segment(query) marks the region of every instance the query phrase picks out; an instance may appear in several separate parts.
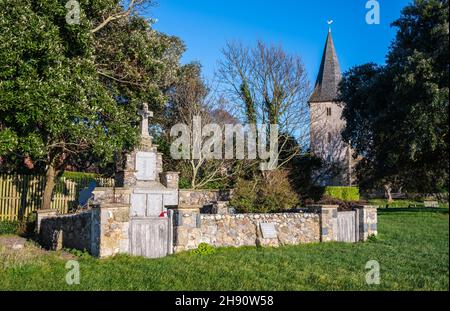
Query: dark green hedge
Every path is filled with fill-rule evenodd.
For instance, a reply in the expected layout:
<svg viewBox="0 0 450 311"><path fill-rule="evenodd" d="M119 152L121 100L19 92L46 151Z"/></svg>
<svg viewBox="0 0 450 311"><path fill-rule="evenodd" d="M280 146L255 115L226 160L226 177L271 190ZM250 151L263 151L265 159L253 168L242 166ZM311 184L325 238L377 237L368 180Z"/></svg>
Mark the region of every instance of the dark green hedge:
<svg viewBox="0 0 450 311"><path fill-rule="evenodd" d="M324 196L338 199L346 201L359 201L360 199L359 187L341 186L327 186L326 188L325 186Z"/></svg>
<svg viewBox="0 0 450 311"><path fill-rule="evenodd" d="M94 179L101 176L94 173L76 172L68 171L64 171L61 177L64 177L70 179Z"/></svg>

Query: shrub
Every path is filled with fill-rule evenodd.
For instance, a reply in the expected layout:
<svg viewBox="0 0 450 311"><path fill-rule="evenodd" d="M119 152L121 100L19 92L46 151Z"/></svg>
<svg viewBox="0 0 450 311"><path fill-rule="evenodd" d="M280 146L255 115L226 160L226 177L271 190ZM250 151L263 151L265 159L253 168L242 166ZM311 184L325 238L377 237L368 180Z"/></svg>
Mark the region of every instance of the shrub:
<svg viewBox="0 0 450 311"><path fill-rule="evenodd" d="M65 248L64 251L73 255L77 257L87 259L92 258L92 257L86 249L82 250L76 249L71 249Z"/></svg>
<svg viewBox="0 0 450 311"><path fill-rule="evenodd" d="M32 213L22 220L18 221L9 221L5 220L0 222L0 234L14 234L22 236L29 237L33 236L35 232L36 220L36 213Z"/></svg>
<svg viewBox="0 0 450 311"><path fill-rule="evenodd" d="M258 192L256 203L260 212L279 212L295 208L299 203L298 194L292 189L286 172L280 171L274 171L269 173L269 175L261 184L261 186Z"/></svg>
<svg viewBox="0 0 450 311"><path fill-rule="evenodd" d="M179 188L182 189L190 189L191 187L191 183L189 179L185 177L181 176L180 175L179 182Z"/></svg>
<svg viewBox="0 0 450 311"><path fill-rule="evenodd" d="M241 179L237 181L235 191L229 204L241 213L260 213L279 212L291 209L297 206L299 202L298 196L293 190L289 182L286 172L280 171L267 172L268 175L264 179L246 180Z"/></svg>
<svg viewBox="0 0 450 311"><path fill-rule="evenodd" d="M214 247L206 243L200 243L197 249L193 250L192 252L193 254L204 255L208 255L216 253L214 252L216 251Z"/></svg>
<svg viewBox="0 0 450 311"><path fill-rule="evenodd" d="M330 186L326 187L325 186L324 195L326 197L334 198L346 201L359 201L360 199L359 188L357 187Z"/></svg>
<svg viewBox="0 0 450 311"><path fill-rule="evenodd" d="M245 213L255 212L256 208L255 206L257 195L258 180L249 180L239 179L236 183L235 190L232 197L230 201L230 206L233 206L238 212Z"/></svg>
<svg viewBox="0 0 450 311"><path fill-rule="evenodd" d="M378 240L376 235L372 234L373 235L368 236L367 241L370 242L377 242L377 240Z"/></svg>
<svg viewBox="0 0 450 311"><path fill-rule="evenodd" d="M17 221L0 221L0 234L15 234L19 231L20 225L21 224Z"/></svg>

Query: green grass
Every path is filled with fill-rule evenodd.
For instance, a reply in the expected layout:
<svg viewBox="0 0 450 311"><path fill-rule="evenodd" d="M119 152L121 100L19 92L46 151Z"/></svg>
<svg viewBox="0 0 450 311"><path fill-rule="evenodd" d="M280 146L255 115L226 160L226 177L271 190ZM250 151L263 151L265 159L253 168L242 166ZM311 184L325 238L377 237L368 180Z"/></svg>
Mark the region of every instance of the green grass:
<svg viewBox="0 0 450 311"><path fill-rule="evenodd" d="M412 207L423 207L423 202L425 201L420 201L408 200L404 199L394 200L395 201L389 203L386 199L370 199L372 200L368 200L369 204L378 206L381 208L385 208L387 204L389 208L407 208L411 206ZM444 203L440 202L439 203L439 207L442 208L448 208L448 205Z"/></svg>
<svg viewBox="0 0 450 311"><path fill-rule="evenodd" d="M65 282L65 262L55 251L38 256L30 256L30 261L22 260L17 263L8 261L0 250L0 290L206 290L449 290L449 284L449 230L448 209L434 210L413 210L391 209L379 211L379 237L374 241L354 244L332 243L309 244L276 248L222 248L211 254L205 255L194 254L186 252L159 259L146 259L120 255L113 258L100 260L84 256L78 258L81 271L81 284L69 286ZM365 263L370 260L377 260L381 267L381 285L366 285L365 280Z"/></svg>

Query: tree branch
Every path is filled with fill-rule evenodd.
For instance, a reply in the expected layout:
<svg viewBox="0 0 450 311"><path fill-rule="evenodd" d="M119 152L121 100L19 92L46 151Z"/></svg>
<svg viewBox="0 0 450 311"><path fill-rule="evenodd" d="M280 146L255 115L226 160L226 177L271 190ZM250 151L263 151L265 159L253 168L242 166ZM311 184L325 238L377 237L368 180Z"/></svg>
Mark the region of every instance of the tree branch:
<svg viewBox="0 0 450 311"><path fill-rule="evenodd" d="M116 20L129 16L136 7L137 5L142 3L144 1L142 0L131 0L129 6L127 10L120 13L114 14L109 16L102 22L96 27L89 32L93 33L97 32L113 21Z"/></svg>

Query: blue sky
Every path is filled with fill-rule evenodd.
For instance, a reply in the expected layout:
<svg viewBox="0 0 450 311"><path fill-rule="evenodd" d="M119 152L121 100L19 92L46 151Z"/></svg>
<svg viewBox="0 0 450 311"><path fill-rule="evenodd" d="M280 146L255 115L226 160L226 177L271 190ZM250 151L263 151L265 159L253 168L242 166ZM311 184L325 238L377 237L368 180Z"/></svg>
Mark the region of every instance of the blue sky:
<svg viewBox="0 0 450 311"><path fill-rule="evenodd" d="M390 27L391 22L398 18L403 7L410 3L410 0L378 0L380 5L381 21L379 25L368 25L364 19L368 10L365 7L367 0L249 0L159 0L159 5L151 10L151 17L159 19L154 28L165 33L178 36L186 43L187 50L181 62L199 61L203 66L204 77L211 79L221 56L220 51L227 40L239 40L251 46L258 39L268 42L282 45L287 51L301 56L313 84L315 81L328 29L326 21L330 19L335 20L332 28L335 44L343 72L355 65L371 62L384 63L386 52L395 34L395 28Z"/></svg>

